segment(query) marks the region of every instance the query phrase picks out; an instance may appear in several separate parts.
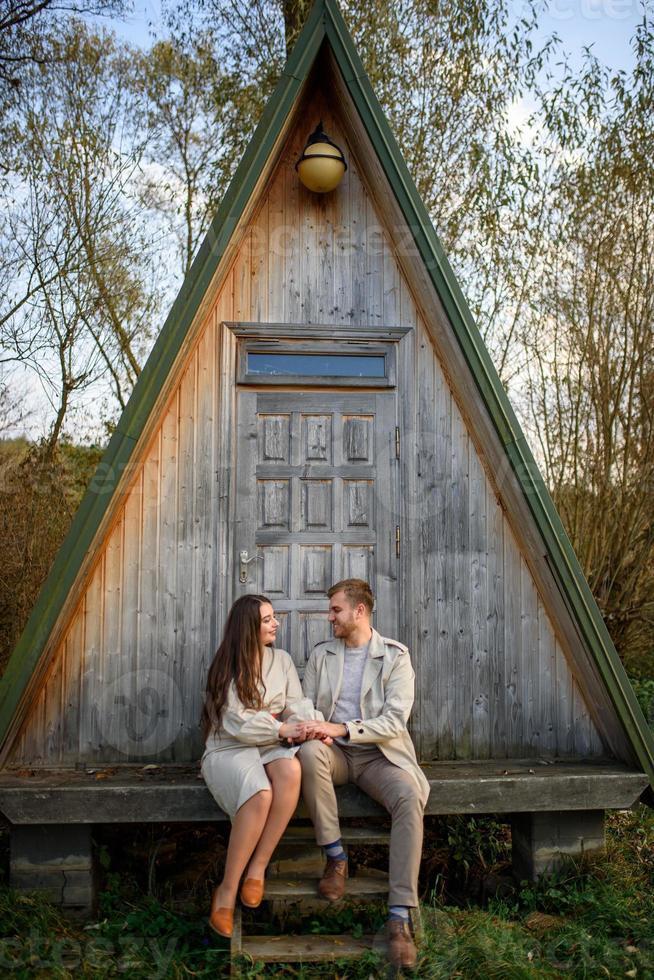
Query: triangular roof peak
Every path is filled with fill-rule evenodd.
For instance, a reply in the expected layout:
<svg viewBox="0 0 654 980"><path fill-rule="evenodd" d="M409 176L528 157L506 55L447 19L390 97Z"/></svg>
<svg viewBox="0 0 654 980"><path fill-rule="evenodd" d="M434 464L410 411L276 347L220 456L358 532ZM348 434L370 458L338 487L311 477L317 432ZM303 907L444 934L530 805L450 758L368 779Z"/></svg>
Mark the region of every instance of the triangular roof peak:
<svg viewBox="0 0 654 980"><path fill-rule="evenodd" d="M142 441L172 369L188 340L190 329L208 306L208 294L222 267L227 267L240 225L246 220L274 167L307 82L320 57L328 57L344 97L343 111L352 131L352 140L372 173L379 172L391 191L389 207L404 231L409 230L418 256L411 259L413 283L438 302L452 328L447 337L433 338L475 383L496 448L492 464L502 472L514 505L530 517L535 550L546 563L594 671L615 708L630 755L654 781L654 742L597 606L485 346L372 87L335 0L316 0L204 241L195 258L114 433L102 461L58 555L0 685L0 742L14 734L28 702L28 695L43 674L54 631L66 617L74 585L87 573L94 545L110 520L112 506L125 484L136 445Z"/></svg>

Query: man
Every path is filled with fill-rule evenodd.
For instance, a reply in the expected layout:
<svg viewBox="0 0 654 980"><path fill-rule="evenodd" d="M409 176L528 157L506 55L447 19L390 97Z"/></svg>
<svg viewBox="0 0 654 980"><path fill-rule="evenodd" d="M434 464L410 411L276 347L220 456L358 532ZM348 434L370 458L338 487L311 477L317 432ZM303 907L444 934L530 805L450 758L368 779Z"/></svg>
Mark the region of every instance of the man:
<svg viewBox="0 0 654 980"><path fill-rule="evenodd" d="M369 584L356 578L338 582L329 591L329 618L335 639L316 645L308 661L303 682L304 691L326 720L306 723L307 741L300 746L303 796L315 828L317 843L326 849L326 867L319 885L319 894L333 902L344 896L348 861L342 846L334 785L352 782L387 809L392 819L389 862L389 918L386 927L390 961L397 967L412 967L418 959L409 924L409 909L418 905L417 884L423 837L423 814L430 787L419 766L406 725L414 700L414 674L406 646L381 636L370 626L374 600Z"/></svg>

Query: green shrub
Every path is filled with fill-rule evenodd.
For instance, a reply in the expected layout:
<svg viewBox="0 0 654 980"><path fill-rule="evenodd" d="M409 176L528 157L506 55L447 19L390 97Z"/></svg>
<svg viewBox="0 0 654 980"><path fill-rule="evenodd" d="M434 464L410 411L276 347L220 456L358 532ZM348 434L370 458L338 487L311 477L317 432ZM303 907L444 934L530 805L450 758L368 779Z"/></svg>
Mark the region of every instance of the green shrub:
<svg viewBox="0 0 654 980"><path fill-rule="evenodd" d="M75 512L100 458L101 450L96 447L83 447L62 443L52 451L45 445L31 445L22 441L0 442L0 539L3 545L0 584L0 676L24 627L57 551L67 532Z"/></svg>
<svg viewBox="0 0 654 980"><path fill-rule="evenodd" d="M650 726L654 729L654 678L643 678L631 676L630 680L635 692L641 708Z"/></svg>

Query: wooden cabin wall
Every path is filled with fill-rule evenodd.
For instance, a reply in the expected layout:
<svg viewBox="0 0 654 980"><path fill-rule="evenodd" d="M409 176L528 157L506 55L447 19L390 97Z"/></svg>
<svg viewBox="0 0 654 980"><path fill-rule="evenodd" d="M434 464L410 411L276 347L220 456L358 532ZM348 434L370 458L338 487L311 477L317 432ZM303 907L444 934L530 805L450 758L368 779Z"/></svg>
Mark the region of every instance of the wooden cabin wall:
<svg viewBox="0 0 654 980"><path fill-rule="evenodd" d="M527 568L435 356L425 328L335 114L320 102L300 114L301 122L284 151L280 166L182 370L181 378L157 430L137 460L134 482L122 501L61 644L54 654L49 675L17 738L10 765L46 766L128 761L186 762L198 758L202 749L198 723L203 683L224 619L229 557L225 552L224 505L218 478L221 454L219 351L221 321L240 321L407 326L413 328L414 388L407 453L417 449L415 506L405 515L414 579L413 598L404 611L417 640L412 651L418 682L412 729L422 759L554 755L601 755L603 748ZM301 189L293 167L308 132L320 118L345 150L350 166L338 194L316 197ZM137 706L153 723L125 742L115 698L136 698L136 672L141 686L148 677L159 696Z"/></svg>
<svg viewBox="0 0 654 980"><path fill-rule="evenodd" d="M501 490L501 473L488 477L436 358L424 324L418 319L416 334L417 395L416 400L417 478L414 528L415 603L412 611L421 648L418 669L418 706L413 725L420 732L422 758L490 758L506 756L601 756L605 751L578 684L571 672L494 488Z"/></svg>

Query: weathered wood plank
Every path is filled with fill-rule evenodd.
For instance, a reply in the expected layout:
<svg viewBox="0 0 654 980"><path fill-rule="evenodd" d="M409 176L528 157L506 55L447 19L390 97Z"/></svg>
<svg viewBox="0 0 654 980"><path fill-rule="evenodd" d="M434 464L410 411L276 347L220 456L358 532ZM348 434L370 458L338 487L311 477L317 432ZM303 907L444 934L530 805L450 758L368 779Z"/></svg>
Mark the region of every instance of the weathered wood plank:
<svg viewBox="0 0 654 980"><path fill-rule="evenodd" d="M396 259L393 245L387 232L384 227L382 267L383 301L383 318L385 323L394 323L399 322L400 298L400 273ZM421 323L421 343L423 336ZM377 211L377 220L381 220Z"/></svg>
<svg viewBox="0 0 654 980"><path fill-rule="evenodd" d="M196 570L196 485L197 477L196 444L198 425L197 410L198 354L197 347L190 359L179 389L178 440L178 472L177 539L175 597L174 658L171 672L175 680L172 710L177 735L171 746L173 760L185 761L198 751L197 738L198 717L197 713L198 669L196 658L197 631L196 622L196 606L200 599L197 593Z"/></svg>
<svg viewBox="0 0 654 980"><path fill-rule="evenodd" d="M80 757L91 762L97 758L97 749L100 739L98 708L99 695L102 687L102 613L104 586L104 555L96 566L84 598L84 655L82 664L80 716Z"/></svg>
<svg viewBox="0 0 654 980"><path fill-rule="evenodd" d="M375 572L373 588L378 604L375 622L382 635L398 637L399 622L398 579L399 560L397 554L395 530L399 525L398 482L397 461L395 457L395 427L398 421L397 399L394 392L374 394L375 413L372 437L372 458L376 463L375 487L376 509L375 545L372 554Z"/></svg>
<svg viewBox="0 0 654 980"><path fill-rule="evenodd" d="M284 293L281 287L284 278L285 256L289 231L286 222L284 191L284 171L287 166L285 153L280 160L279 166L271 183L270 189L262 207L267 213L267 229L268 237L266 243L268 260L267 277L268 286L267 317L269 321L283 320L285 315Z"/></svg>
<svg viewBox="0 0 654 980"><path fill-rule="evenodd" d="M609 755L608 748L604 743L600 734L591 716L590 719L590 732L589 757L605 757Z"/></svg>
<svg viewBox="0 0 654 980"><path fill-rule="evenodd" d="M574 748L575 754L579 754L583 757L588 757L591 753L591 747L590 730L591 722L587 704L583 695L580 690L579 682L573 678L572 698L574 725Z"/></svg>
<svg viewBox="0 0 654 980"><path fill-rule="evenodd" d="M316 322L320 321L318 297L318 292L320 277L320 263L318 243L318 227L320 220L320 205L318 196L307 190L296 180L299 196L298 200L299 222L299 249L298 304L295 314L290 317L306 323ZM330 250L328 244L326 251Z"/></svg>
<svg viewBox="0 0 654 980"><path fill-rule="evenodd" d="M383 845L390 845L390 830L380 828L374 824L364 827L353 827L345 825L341 826L341 841L352 846L360 845L364 846L372 844ZM284 832L281 844L285 845L289 842L291 847L297 842L307 841L315 843L315 832L312 824L302 826L298 825L289 826Z"/></svg>
<svg viewBox="0 0 654 980"><path fill-rule="evenodd" d="M542 662L539 647L538 616L538 598L533 580L524 559L521 559L521 648L522 652L521 665L521 699L523 707L523 741L534 754L540 751L542 721L539 713L540 701L539 692L541 681Z"/></svg>
<svg viewBox="0 0 654 980"><path fill-rule="evenodd" d="M20 777L5 771L0 776L0 810L13 824L74 823L109 823L226 820L195 770L176 766L162 767L160 777L153 777L137 767L110 769L101 781L83 771L49 773L36 771L33 777ZM648 785L647 775L617 763L545 762L541 760L510 759L502 765L489 761L444 762L423 766L431 788L426 814L533 812L557 810L622 809L630 807ZM343 817L377 816L385 812L353 785L337 787L339 811ZM300 806L296 816L306 818L306 810Z"/></svg>
<svg viewBox="0 0 654 980"><path fill-rule="evenodd" d="M241 951L254 961L261 960L265 962L328 962L343 958L358 958L369 952L373 944L373 936L357 938L345 935L294 936L248 936L242 940Z"/></svg>
<svg viewBox="0 0 654 980"><path fill-rule="evenodd" d="M521 619L521 556L512 533L505 522L504 533L504 578L505 590L504 599L505 617L504 624L505 674L507 749L507 755L519 754L522 746L524 726L522 696L522 642Z"/></svg>
<svg viewBox="0 0 654 980"><path fill-rule="evenodd" d="M139 738L142 733L142 712L143 704L141 679L138 672L138 649L141 601L140 588L140 570L142 566L142 528L143 468L141 467L125 501L123 536L122 581L120 630L116 653L121 662L121 673L116 690L116 696L125 699L124 711L120 715L120 752L131 758L133 751L139 747Z"/></svg>
<svg viewBox="0 0 654 980"><path fill-rule="evenodd" d="M283 279L276 287L282 290L283 298L284 319L289 322L298 323L304 322L302 311L301 253L302 248L300 216L300 206L310 207L311 194L301 185L291 164L290 159L298 159L304 144L298 132L290 142L290 153L289 164L283 169L284 189L284 218L286 230L284 254Z"/></svg>
<svg viewBox="0 0 654 980"><path fill-rule="evenodd" d="M279 900L291 902L296 902L305 899L315 899L327 908L329 904L326 899L321 899L317 892L318 878L295 878L295 880L286 877L278 878L266 878L264 895L267 900ZM369 877L362 875L346 879L345 894L342 901L346 904L353 902L378 899L388 894L388 882L387 878Z"/></svg>
<svg viewBox="0 0 654 980"><path fill-rule="evenodd" d="M215 525L216 585L212 605L212 632L216 650L222 634L225 620L233 595L233 540L234 528L231 519L231 506L236 480L235 467L233 461L233 445L236 407L236 391L232 381L236 374L236 339L230 329L224 325L232 316L231 295L223 292L216 309L217 352L219 367L217 377L215 442L217 493Z"/></svg>
<svg viewBox="0 0 654 980"><path fill-rule="evenodd" d="M368 322L372 324L382 324L386 319L383 303L384 241L385 236L376 208L366 193L364 198L365 216L365 228L363 242L365 265L364 283L365 287L365 306Z"/></svg>
<svg viewBox="0 0 654 980"><path fill-rule="evenodd" d="M472 753L472 666L471 577L469 474L469 438L457 405L452 400L452 471L450 504L447 518L451 523L453 572L454 578L453 613L453 670L451 682L454 688L455 717L454 752L456 758L470 758Z"/></svg>
<svg viewBox="0 0 654 980"><path fill-rule="evenodd" d="M491 742L491 725L490 708L491 702L490 669L488 645L488 575L487 558L488 536L486 506L486 479L474 446L469 444L469 497L470 515L469 520L470 576L470 612L472 647L471 654L471 690L472 712L471 753L474 758L482 759L489 758Z"/></svg>
<svg viewBox="0 0 654 980"><path fill-rule="evenodd" d="M455 758L456 697L455 692L457 666L454 656L454 600L455 596L453 526L449 514L451 503L451 487L453 459L452 428L452 404L451 393L441 373L437 371L436 378L435 488L434 503L436 519L436 583L437 611L436 624L437 636L439 732L438 745L438 759Z"/></svg>
<svg viewBox="0 0 654 980"><path fill-rule="evenodd" d="M136 665L138 688L143 689L156 688L157 671L162 667L159 661L158 632L158 619L160 564L160 509L167 504L160 498L162 435L160 429L149 445L143 467L142 480L143 489L141 517L141 560L139 572L139 586L140 592L138 649Z"/></svg>
<svg viewBox="0 0 654 980"><path fill-rule="evenodd" d="M252 230L248 227L245 231L242 243L235 261L232 273L233 289L233 307L234 317L238 320L253 319L251 303L252 255Z"/></svg>
<svg viewBox="0 0 654 980"><path fill-rule="evenodd" d="M501 758L506 755L507 742L506 723L505 646L504 617L504 522L502 510L491 483L487 480L486 484L487 532L487 634L489 669L491 734L490 757Z"/></svg>
<svg viewBox="0 0 654 980"><path fill-rule="evenodd" d="M556 699L557 709L557 754L564 757L574 755L573 690L573 682L569 667L560 646L557 640L556 645L556 687L557 695Z"/></svg>
<svg viewBox="0 0 654 980"><path fill-rule="evenodd" d="M416 689L418 720L414 725L414 735L420 747L420 757L430 759L437 757L439 750L439 735L442 724L441 719L442 679L439 675L438 621L439 609L439 587L437 581L437 521L442 509L443 482L437 482L436 435L434 428L434 412L436 401L435 363L431 353L431 347L422 329L416 333L417 353L416 359L417 385L416 441L416 462L418 487L413 511L409 511L409 528L408 545L412 551L411 560L416 566L417 642L412 651L413 662L416 673ZM410 442L405 451L411 452Z"/></svg>
<svg viewBox="0 0 654 980"><path fill-rule="evenodd" d="M398 520L401 532L400 556L397 568L398 636L409 646L416 678L416 707L409 721L409 729L415 740L417 751L421 753L421 664L418 620L421 607L419 585L420 571L415 543L419 533L417 517L420 510L419 495L419 477L416 465L416 456L418 445L418 395L414 388L417 371L416 349L417 332L415 328L398 344L398 390L405 395L396 399L398 440L391 452L391 466L395 471L395 492L398 503ZM383 533L385 511L381 509L374 516L378 534ZM433 649L427 648L432 655Z"/></svg>
<svg viewBox="0 0 654 980"><path fill-rule="evenodd" d="M333 267L334 281L333 287L334 307L333 320L337 323L352 324L351 277L350 265L352 245L351 240L350 201L351 192L350 185L350 173L349 168L341 183L334 215Z"/></svg>
<svg viewBox="0 0 654 980"><path fill-rule="evenodd" d="M44 723L44 741L43 752L44 764L52 766L61 762L61 755L63 727L63 678L65 651L61 651L52 664L45 686Z"/></svg>
<svg viewBox="0 0 654 980"><path fill-rule="evenodd" d="M84 633L83 603L77 610L68 631L65 643L63 706L63 727L61 760L63 764L75 764L79 756L80 720L81 680L81 666L83 655Z"/></svg>
<svg viewBox="0 0 654 980"><path fill-rule="evenodd" d="M250 244L251 252L250 309L251 318L258 321L264 321L268 319L268 310L269 288L268 280L269 254L268 202L265 198L250 225L251 240Z"/></svg>
<svg viewBox="0 0 654 980"><path fill-rule="evenodd" d="M178 389L167 411L162 423L159 498L161 502L159 513L159 570L156 619L157 625L157 668L166 676L176 681L175 659L176 655L177 564L178 534L179 452L179 393ZM173 758L168 726L161 728L161 741L157 741L152 757L167 760ZM168 709L173 713L181 701L178 696Z"/></svg>
<svg viewBox="0 0 654 980"><path fill-rule="evenodd" d="M540 751L546 753L554 753L556 749L556 642L549 618L543 605L542 601L539 596L538 603L538 638L540 662L540 673L538 715L540 727Z"/></svg>
<svg viewBox="0 0 654 980"><path fill-rule="evenodd" d="M120 654L120 642L123 601L124 511L124 506L119 519L110 535L105 554L105 572L101 626L102 672L100 689L95 691L99 727L100 741L97 747L97 758L109 760L116 757L125 747L124 743L125 731L123 727L124 711L120 702L124 672Z"/></svg>
<svg viewBox="0 0 654 980"><path fill-rule="evenodd" d="M356 324L365 324L371 322L367 306L365 238L366 234L366 197L355 158L351 157L348 171L350 199L349 203L350 213L350 303L352 322Z"/></svg>
<svg viewBox="0 0 654 980"><path fill-rule="evenodd" d="M199 725L203 696L203 682L219 641L214 632L213 611L216 580L215 524L217 513L216 449L217 438L216 429L216 392L218 367L215 324L212 318L199 342L196 405L196 424L197 428L194 481L194 525L193 542L195 587L192 606L192 633L194 637L193 664L188 716L192 757L199 755L202 747Z"/></svg>

